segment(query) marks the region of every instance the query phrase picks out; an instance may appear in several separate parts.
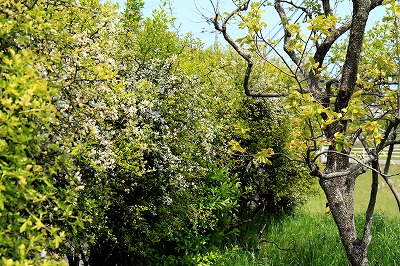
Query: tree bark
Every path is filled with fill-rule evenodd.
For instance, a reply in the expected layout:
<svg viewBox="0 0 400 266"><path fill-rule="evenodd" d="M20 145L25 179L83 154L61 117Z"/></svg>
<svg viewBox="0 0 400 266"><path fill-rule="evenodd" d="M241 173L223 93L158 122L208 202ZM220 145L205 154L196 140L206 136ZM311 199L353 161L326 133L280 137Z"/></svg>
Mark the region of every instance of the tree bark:
<svg viewBox="0 0 400 266"><path fill-rule="evenodd" d="M354 215L354 198L355 176L352 174L330 178L324 178L324 175L332 173L345 171L349 166L349 158L339 154L333 153L328 155L328 159L324 173L322 177L319 181L321 188L323 189L328 200L332 215L338 228L341 240L351 265L356 266L363 266L368 265L367 252L367 248L357 236Z"/></svg>
<svg viewBox="0 0 400 266"><path fill-rule="evenodd" d="M329 202L332 214L339 231L341 240L351 265L356 266L364 266L368 265L367 250L369 242L360 240L357 235L354 217L354 191L356 175L350 174L329 179L320 178L320 185L324 191ZM342 109L347 107L356 84L358 68L362 47L362 42L369 13L372 7L371 1L367 1L353 0L353 12L349 40L346 57L343 68L339 91L335 104L335 112L341 113ZM324 173L341 172L349 168L349 157L338 154L332 153L328 154L327 163ZM326 136L333 137L336 132L346 132L346 123L342 121L342 124L335 124L327 128ZM335 149L332 144L331 150Z"/></svg>
<svg viewBox="0 0 400 266"><path fill-rule="evenodd" d="M346 252L346 254L352 266L364 266L368 265L367 250L367 245L357 237L354 217L353 206L349 205L348 199L355 194L349 192L354 190L354 183L353 181L354 177L350 176L341 177L332 179L320 179L320 184L324 191L329 202L331 212L338 228L341 240ZM347 196L339 189L348 183L347 192Z"/></svg>

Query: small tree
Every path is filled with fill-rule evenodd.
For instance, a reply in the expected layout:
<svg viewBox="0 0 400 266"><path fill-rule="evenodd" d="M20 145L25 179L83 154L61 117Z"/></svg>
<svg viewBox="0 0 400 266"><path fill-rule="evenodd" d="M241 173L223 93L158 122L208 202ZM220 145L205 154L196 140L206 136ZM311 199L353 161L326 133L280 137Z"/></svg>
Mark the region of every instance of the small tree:
<svg viewBox="0 0 400 266"><path fill-rule="evenodd" d="M398 194L388 174L388 168L393 146L399 142L396 138L396 130L400 121L398 100L399 94L389 85L398 82L399 57L392 57L375 49L377 45L362 46L367 20L372 10L384 3L380 0L367 1L353 0L351 13L341 17L339 10L343 10L341 1L303 1L299 4L292 1L232 1L237 6L233 11L221 14L214 7L215 15L209 20L231 46L247 63L243 82L246 95L253 97L283 97L295 116L292 147L308 167L312 175L318 177L319 183L326 195L344 247L351 265L368 265L367 249L371 239L372 220L378 187L378 178L380 174L389 185L399 202ZM258 57L279 69L297 85L295 89L286 90L265 88L254 90L251 78L254 62L253 57ZM356 178L367 170L371 168L373 182L369 204L367 209L363 236L358 238L354 220L354 189ZM275 40L266 38L265 31L267 26L262 17L263 12L273 12L274 8L283 29L283 38ZM385 20L392 30L392 35L387 34L384 38L390 38L395 51L399 48L397 22L400 7L393 1L386 1L393 13ZM354 163L350 163L351 153L356 141L360 141L369 154L364 158L353 158ZM238 19L237 27L248 32L245 36L236 40L231 37L229 28ZM379 163L379 154L389 146L388 159L385 169L381 171ZM320 169L317 162L321 155L326 155L327 160L324 170ZM281 63L277 64L269 58L269 51L273 51ZM370 61L366 58L361 61L362 55L373 55ZM328 151L321 151L324 145L329 145ZM373 40L380 41L371 33Z"/></svg>

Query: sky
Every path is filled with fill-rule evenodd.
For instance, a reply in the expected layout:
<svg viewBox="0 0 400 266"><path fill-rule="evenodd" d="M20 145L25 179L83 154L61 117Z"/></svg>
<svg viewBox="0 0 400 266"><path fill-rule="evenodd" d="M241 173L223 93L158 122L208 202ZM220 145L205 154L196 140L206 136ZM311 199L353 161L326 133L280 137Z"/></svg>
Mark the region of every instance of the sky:
<svg viewBox="0 0 400 266"><path fill-rule="evenodd" d="M212 25L208 24L202 16L202 14L208 17L213 17L213 8L209 0L170 0L173 7L172 14L177 18L176 22L176 26L179 30L179 34L183 36L190 31L195 37L202 39L206 45L213 45L216 39L214 30ZM279 21L275 11L271 9L270 15L267 16L268 19L267 23L271 30L269 34L274 35L279 29L278 25ZM145 5L143 9L144 16L150 16L153 9L158 9L162 1L158 0L144 0ZM380 20L384 13L384 7L379 7L371 12L368 27L372 26L376 20ZM230 11L234 7L231 0L219 0L219 7L221 11ZM340 10L344 12L348 12L351 11L351 0L345 0ZM234 30L232 36L235 39L240 37L240 32ZM226 43L220 35L217 38L219 42L225 45Z"/></svg>
<svg viewBox="0 0 400 266"><path fill-rule="evenodd" d="M203 18L201 13L211 18L213 8L209 0L170 0L173 7L172 14L177 18L176 25L179 29L179 34L184 35L190 31L196 38L201 38L206 45L212 45L215 40L215 32L212 25L207 23L205 19ZM156 8L160 7L160 0L145 0L145 5L143 11L146 17L147 16L151 15L151 11ZM226 8L232 7L233 6L228 4L231 3L231 0L220 0L221 4L221 7ZM219 37L218 37L219 41L224 41Z"/></svg>

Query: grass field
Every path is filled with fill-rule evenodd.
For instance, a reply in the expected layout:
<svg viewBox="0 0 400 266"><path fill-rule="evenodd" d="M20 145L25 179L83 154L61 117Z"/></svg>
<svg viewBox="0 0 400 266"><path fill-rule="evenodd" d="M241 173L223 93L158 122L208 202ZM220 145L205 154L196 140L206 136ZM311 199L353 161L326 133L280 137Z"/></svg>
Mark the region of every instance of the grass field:
<svg viewBox="0 0 400 266"><path fill-rule="evenodd" d="M379 187L376 206L374 210L378 213L385 214L386 216L396 218L394 217L400 218L400 213L395 199L388 186L380 176L379 183ZM371 171L369 171L357 178L355 192L355 210L356 214L360 214L364 213L368 205L371 187L372 179L371 175ZM326 198L321 188L318 186L316 195L310 198L310 200L302 207L303 211L313 214L323 213L325 209ZM400 176L394 176L390 178L395 184L400 192ZM391 169L391 174L400 173L400 167L396 166Z"/></svg>
<svg viewBox="0 0 400 266"><path fill-rule="evenodd" d="M340 241L337 229L331 214L325 214L325 197L320 187L317 193L308 202L293 214L277 220L266 217L259 217L258 226L249 225L241 237L241 241L234 252L230 252L219 264L229 266L280 266L293 265L304 266L349 265ZM373 225L373 238L368 250L370 265L393 266L400 265L400 214L394 198L384 180L380 178L378 195ZM363 223L365 219L365 211L368 204L371 184L371 173L368 172L358 178L356 183L355 200L356 221L361 235ZM263 224L267 224L263 238L270 242L259 243L258 233ZM394 182L400 190L400 177L392 177ZM400 167L395 167L392 172L400 172Z"/></svg>

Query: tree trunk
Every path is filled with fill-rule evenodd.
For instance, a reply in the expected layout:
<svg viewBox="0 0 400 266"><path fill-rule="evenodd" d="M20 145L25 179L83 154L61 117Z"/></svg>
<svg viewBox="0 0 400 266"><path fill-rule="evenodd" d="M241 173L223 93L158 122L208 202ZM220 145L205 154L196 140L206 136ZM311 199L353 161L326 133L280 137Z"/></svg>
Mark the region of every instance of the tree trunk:
<svg viewBox="0 0 400 266"><path fill-rule="evenodd" d="M357 235L354 216L354 198L355 176L350 174L351 175L340 176L329 178L320 178L319 181L321 187L324 191L329 203L330 209L339 231L340 237L351 265L356 266L367 266L368 264L367 250L368 246L365 242L359 239ZM349 158L338 154L329 154L326 166L324 173L328 174L329 173L340 172L348 168L349 162Z"/></svg>
<svg viewBox="0 0 400 266"><path fill-rule="evenodd" d="M351 265L356 266L364 266L368 265L367 250L367 245L358 238L357 236L354 218L354 212L350 211L355 207L347 205L349 203L345 199L350 197L354 198L354 177L349 176L330 179L320 179L320 184L324 191L328 199L331 211L332 214L339 231L340 237ZM344 193L339 189L345 182L352 183L351 188L352 190Z"/></svg>
<svg viewBox="0 0 400 266"><path fill-rule="evenodd" d="M350 173L342 176L338 175L331 178L320 178L320 185L324 191L328 200L332 214L339 231L340 237L350 263L354 266L367 266L368 262L367 251L370 237L370 231L366 231L366 236L359 240L356 230L354 216L354 193L355 181L357 174ZM343 67L340 87L335 104L335 111L339 113L348 106L348 104L355 87L365 28L369 13L373 6L371 1L359 1L353 0L353 6L352 25L351 25L346 57ZM335 173L345 172L349 167L349 157L335 153L328 154L327 163L324 173ZM327 128L326 134L329 139L334 139L335 133L340 132L346 132L346 120L339 124L332 124L332 126ZM335 151L333 144L329 149Z"/></svg>

